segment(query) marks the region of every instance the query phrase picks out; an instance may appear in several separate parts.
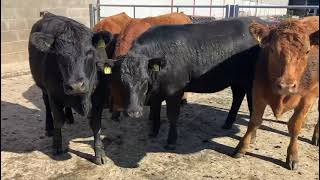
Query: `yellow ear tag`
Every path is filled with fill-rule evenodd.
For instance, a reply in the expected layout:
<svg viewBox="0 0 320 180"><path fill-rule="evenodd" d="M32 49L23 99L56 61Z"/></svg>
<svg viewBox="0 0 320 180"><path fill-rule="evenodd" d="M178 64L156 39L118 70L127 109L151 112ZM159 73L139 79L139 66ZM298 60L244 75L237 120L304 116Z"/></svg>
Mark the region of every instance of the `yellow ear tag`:
<svg viewBox="0 0 320 180"><path fill-rule="evenodd" d="M104 74L111 74L112 72L112 71L111 67L107 66L105 66L104 69Z"/></svg>
<svg viewBox="0 0 320 180"><path fill-rule="evenodd" d="M158 72L160 71L160 66L158 64L154 64L152 68L153 71Z"/></svg>
<svg viewBox="0 0 320 180"><path fill-rule="evenodd" d="M260 45L261 42L261 38L259 37L257 37L257 41L258 41Z"/></svg>
<svg viewBox="0 0 320 180"><path fill-rule="evenodd" d="M103 39L99 39L97 46L97 48L105 48L106 47L105 43Z"/></svg>

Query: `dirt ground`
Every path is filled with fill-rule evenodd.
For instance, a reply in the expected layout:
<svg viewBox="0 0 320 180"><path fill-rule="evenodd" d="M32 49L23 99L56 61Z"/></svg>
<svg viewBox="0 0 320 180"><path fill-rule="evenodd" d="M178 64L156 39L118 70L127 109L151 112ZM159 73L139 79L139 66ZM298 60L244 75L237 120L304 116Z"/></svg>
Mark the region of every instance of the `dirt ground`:
<svg viewBox="0 0 320 180"><path fill-rule="evenodd" d="M246 100L242 104L238 118L232 130L225 131L220 128L226 117L231 104L232 97L229 89L213 94L192 94L189 99L189 104L183 108L178 125L179 136L177 150L168 153L163 147L166 140L168 128L168 122L166 118L164 104L161 116L162 124L159 136L153 139L148 138L149 121L145 118L137 119L123 119L119 122L110 121L108 109L104 111L103 124L103 131L105 150L109 160L106 165L100 166L93 164L90 160L94 154L92 147L93 142L92 133L85 118L75 115L75 125L65 124L63 131L64 140L69 149L69 153L59 158L51 156L51 138L44 136L45 117L44 108L40 91L34 84L30 74L13 77L7 76L1 79L1 179L15 180L20 179L73 179L77 180L88 179L173 179L269 179L319 179L319 148L310 144L314 126L318 117L317 102L309 113L307 122L300 136L300 160L299 169L295 171L288 171L284 165L289 138L286 123L292 112L286 114L280 119L276 121L269 107L265 113L263 126L257 131L257 143L252 145L250 153L241 159L235 159L230 156L240 139L245 133L248 120L248 113Z"/></svg>

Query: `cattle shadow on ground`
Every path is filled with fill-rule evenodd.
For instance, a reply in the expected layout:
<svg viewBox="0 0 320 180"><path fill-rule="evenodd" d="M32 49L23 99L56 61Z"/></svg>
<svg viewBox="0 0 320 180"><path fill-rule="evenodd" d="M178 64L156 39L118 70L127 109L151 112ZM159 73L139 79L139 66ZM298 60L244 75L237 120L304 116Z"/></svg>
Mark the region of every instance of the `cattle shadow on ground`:
<svg viewBox="0 0 320 180"><path fill-rule="evenodd" d="M107 109L103 112L102 127L102 134L106 136L103 141L105 146L106 155L118 166L122 167L131 168L137 167L139 162L148 153L156 153L167 152L163 147L167 139L168 122L165 113L165 106L163 106L161 117L162 124L158 138L148 138L148 132L150 124L147 118L137 119L123 119L119 122L112 121ZM33 85L27 91L23 93L23 96L41 110L30 109L20 105L7 102L2 102L0 107L7 107L1 109L1 113L7 109L16 109L9 113L11 123L1 127L6 130L1 133L1 151L6 151L20 153L24 153L37 150L56 160L64 160L70 158L67 154L65 157L57 158L51 155L51 147L52 139L44 136L45 117L42 96L40 89ZM228 110L197 104L189 104L182 109L180 119L178 123L179 131L179 138L177 148L173 153L182 154L187 154L197 152L206 149L212 150L222 154L230 155L234 152L234 147L215 142L214 138L227 137L240 140L241 136L235 135L240 131L237 125L230 130L226 131L221 128L227 116ZM93 144L93 140L87 140L79 141L73 139L92 137L92 133L89 127L88 122L85 118L75 115L75 124L71 125L65 125L63 134L66 144L71 140L75 143ZM282 166L282 162L276 159L270 158L260 155L249 153L251 156L269 161ZM88 160L92 159L92 155L70 148L70 152ZM249 119L249 115L239 114L236 124L241 125L247 126L248 122L244 119ZM283 132L263 125L260 129L288 136L288 132ZM310 139L300 138L301 141L310 142ZM145 117L147 117L148 110L146 110ZM3 120L3 117L0 122L10 120ZM21 114L14 114L18 112Z"/></svg>

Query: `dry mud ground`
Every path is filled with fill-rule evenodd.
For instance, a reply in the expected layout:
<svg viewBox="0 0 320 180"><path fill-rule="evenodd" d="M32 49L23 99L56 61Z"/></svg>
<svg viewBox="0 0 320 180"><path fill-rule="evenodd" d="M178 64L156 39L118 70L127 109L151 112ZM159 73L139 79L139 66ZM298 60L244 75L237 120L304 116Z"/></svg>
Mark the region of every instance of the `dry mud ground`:
<svg viewBox="0 0 320 180"><path fill-rule="evenodd" d="M242 104L238 118L232 130L225 131L220 128L224 121L231 103L232 97L229 89L213 94L192 94L189 99L189 104L183 108L179 123L179 137L177 150L173 152L166 152L163 147L167 136L168 124L165 114L165 105L161 113L162 124L159 136L154 139L147 138L149 123L145 118L137 119L123 119L119 122L114 122L109 119L110 115L107 110L104 111L103 124L103 130L105 150L109 160L104 166L98 166L89 161L94 153L91 147L93 139L87 120L75 114L75 124L71 125L65 124L63 131L63 136L66 144L69 148L69 153L59 158L51 157L51 138L44 137L44 108L40 91L34 84L31 76L27 74L14 77L1 78L1 179L37 179L41 180L48 179L140 179L255 179L306 179L319 179L319 148L310 144L314 125L318 117L316 102L309 115L300 137L300 160L299 169L295 171L289 171L284 166L286 151L289 141L286 123L291 113L288 113L277 122L268 108L265 113L263 126L257 133L257 141L247 156L241 159L235 159L230 156L238 142L245 132L248 119L248 113L246 101Z"/></svg>

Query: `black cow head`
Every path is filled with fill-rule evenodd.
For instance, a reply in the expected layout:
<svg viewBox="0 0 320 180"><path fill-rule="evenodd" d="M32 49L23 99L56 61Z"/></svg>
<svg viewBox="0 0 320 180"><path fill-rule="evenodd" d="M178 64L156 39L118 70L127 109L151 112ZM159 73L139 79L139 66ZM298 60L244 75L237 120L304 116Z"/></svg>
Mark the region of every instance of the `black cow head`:
<svg viewBox="0 0 320 180"><path fill-rule="evenodd" d="M119 65L119 71L117 76L120 77L120 81L124 88L126 93L128 94L125 101L125 112L128 116L136 118L142 117L143 113L143 107L146 101L147 97L147 93L153 85L159 83L157 78L161 73L166 66L166 62L164 58L153 58L151 59L144 56L130 53L120 58L117 62Z"/></svg>
<svg viewBox="0 0 320 180"><path fill-rule="evenodd" d="M78 95L87 93L90 91L92 82L96 72L96 63L103 59L107 59L104 47L111 39L112 35L108 32L103 32L93 33L86 29L77 29L71 26L72 27L65 27L62 31L57 34L52 34L41 32L35 32L30 35L30 43L42 52L55 57L61 76L63 82L64 92L69 95Z"/></svg>

